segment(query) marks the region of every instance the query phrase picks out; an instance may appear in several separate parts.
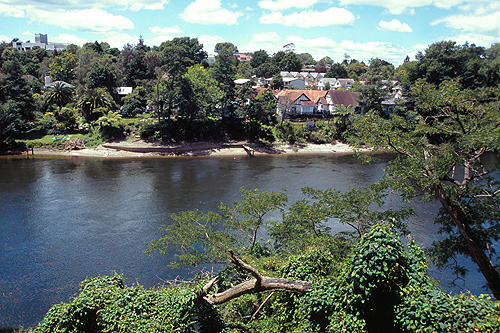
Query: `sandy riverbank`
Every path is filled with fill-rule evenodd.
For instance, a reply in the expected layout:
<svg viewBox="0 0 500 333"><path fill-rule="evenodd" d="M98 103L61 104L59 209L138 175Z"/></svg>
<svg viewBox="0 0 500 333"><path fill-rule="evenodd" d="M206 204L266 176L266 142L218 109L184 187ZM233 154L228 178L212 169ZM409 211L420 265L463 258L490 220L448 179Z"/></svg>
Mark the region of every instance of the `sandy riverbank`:
<svg viewBox="0 0 500 333"><path fill-rule="evenodd" d="M201 142L174 144L168 145L151 143L140 140L132 142L120 142L103 144L95 148L75 149L70 151L56 148L51 149L43 148L34 148L34 155L50 155L92 157L116 158L137 157L159 157L163 156L167 157L186 156L248 156L248 150L256 156L260 155L277 154L311 154L354 153L353 149L348 145L340 143L332 144L298 144L294 145L282 144L278 144L271 146L266 146L259 144L240 142L223 143Z"/></svg>

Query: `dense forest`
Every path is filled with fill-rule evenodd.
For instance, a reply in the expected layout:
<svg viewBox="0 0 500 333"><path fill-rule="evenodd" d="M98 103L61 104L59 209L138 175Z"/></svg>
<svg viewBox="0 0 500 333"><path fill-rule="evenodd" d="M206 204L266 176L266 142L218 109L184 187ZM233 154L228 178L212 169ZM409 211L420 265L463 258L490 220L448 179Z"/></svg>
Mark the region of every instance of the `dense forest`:
<svg viewBox="0 0 500 333"><path fill-rule="evenodd" d="M487 48L471 44L459 45L451 41L438 42L397 68L376 57L367 64L347 58L338 63L327 57L316 62L310 55L280 52L270 57L264 49L254 53L251 62L238 62L231 54L238 49L231 43L219 43L214 64L207 63L207 54L195 38L183 37L164 42L160 46L126 45L122 51L97 42L48 54L41 48L19 53L7 44L0 45L0 142L2 150L13 150L35 142L34 138L63 128L81 136L89 144L132 135L161 140L226 140L234 137L268 142L308 140L322 142L344 140L356 149L364 148L395 153L381 181L367 188L346 191L303 189L304 199L289 204L285 191L263 192L241 188L241 201L220 204L216 211L203 212L196 209L171 215L160 239L147 243L147 254L176 253L172 266L220 267L216 275L203 274L192 280L148 290L138 286L126 286L121 275L88 278L80 284L80 293L72 302L54 305L34 332L116 332L120 331L181 332L492 332L500 331L500 289L499 260L495 246L500 238L500 192L498 152L500 147L500 43ZM370 111L360 116L344 110L312 131L289 121L276 121L276 102L272 90L281 88L279 71L294 71L311 65L330 76L355 78L352 90L360 92L359 99ZM415 212L409 209L380 211L387 193L397 193L404 199L437 200L442 206L435 220L443 236L425 252L412 241L402 242L408 232L404 221ZM490 296L449 295L426 273L430 259L438 266L456 263L457 254L471 258L485 278ZM384 112L381 103L389 97L386 82L398 81L405 93L391 113ZM234 79L255 77L273 77L269 89L256 97L250 84L236 87ZM326 223L333 218L350 227L351 232L332 234ZM115 87L133 87L132 93L120 98ZM49 88L42 89L46 74L56 83ZM454 265L457 277L467 274L465 268ZM270 212L281 217L275 222L268 219ZM369 163L370 154L359 154Z"/></svg>

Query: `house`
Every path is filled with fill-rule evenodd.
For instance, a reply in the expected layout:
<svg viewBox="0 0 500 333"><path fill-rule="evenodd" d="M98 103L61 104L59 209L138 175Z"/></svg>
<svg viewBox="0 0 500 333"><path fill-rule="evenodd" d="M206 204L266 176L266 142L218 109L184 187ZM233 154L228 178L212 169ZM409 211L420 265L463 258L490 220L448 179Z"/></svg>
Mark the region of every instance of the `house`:
<svg viewBox="0 0 500 333"><path fill-rule="evenodd" d="M330 89L334 89L337 83L337 79L335 78L321 78L319 81L317 86L319 90L325 90L326 83L328 82L330 86Z"/></svg>
<svg viewBox="0 0 500 333"><path fill-rule="evenodd" d="M233 52L233 56L237 58L238 61L250 61L252 59L252 55L250 55L248 54L235 52L234 54Z"/></svg>
<svg viewBox="0 0 500 333"><path fill-rule="evenodd" d="M290 88L293 87L297 89L304 89L305 87L305 81L301 79L290 77L287 77L283 78L284 87L286 88Z"/></svg>
<svg viewBox="0 0 500 333"><path fill-rule="evenodd" d="M47 34L35 34L35 41L34 43L30 41L24 42L16 38L12 43L12 48L21 51L27 51L32 49L35 47L39 47L45 50L50 53L56 50L62 50L66 48L69 44L59 43L49 43L48 40Z"/></svg>
<svg viewBox="0 0 500 333"><path fill-rule="evenodd" d="M358 95L359 94L344 90L329 90L325 97L328 105L328 110L331 115L337 111L337 106L343 105L344 106L349 106L355 109L355 113L362 113L363 110L358 101Z"/></svg>
<svg viewBox="0 0 500 333"><path fill-rule="evenodd" d="M323 112L318 109L318 105L326 102L325 96L327 92L315 90L291 89L287 90L282 90L275 93L277 100L277 111L278 115L283 116L288 113L291 117L307 115L313 116L314 115L319 115Z"/></svg>
<svg viewBox="0 0 500 333"><path fill-rule="evenodd" d="M248 79L237 79L235 80L234 81L235 85L239 86L244 85L252 80Z"/></svg>
<svg viewBox="0 0 500 333"><path fill-rule="evenodd" d="M350 89L353 83L354 83L354 79L342 78L338 78L334 87L331 88L336 90L340 88L345 89Z"/></svg>

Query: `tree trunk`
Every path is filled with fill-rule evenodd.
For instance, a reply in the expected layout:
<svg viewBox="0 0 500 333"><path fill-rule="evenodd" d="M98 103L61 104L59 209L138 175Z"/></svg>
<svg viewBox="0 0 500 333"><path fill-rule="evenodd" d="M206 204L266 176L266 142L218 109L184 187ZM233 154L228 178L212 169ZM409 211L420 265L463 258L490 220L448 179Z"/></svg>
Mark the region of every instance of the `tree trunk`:
<svg viewBox="0 0 500 333"><path fill-rule="evenodd" d="M261 276L255 268L245 263L235 255L233 251L229 250L231 255L230 260L241 269L247 271L256 278L254 279L245 281L221 293L208 294L208 292L217 281L217 277L208 282L198 294L198 298L203 300L210 304L221 304L230 300L241 296L245 294L256 293L271 290L283 290L300 293L306 293L311 287L311 283L306 281L292 280L281 278L274 278Z"/></svg>
<svg viewBox="0 0 500 333"><path fill-rule="evenodd" d="M471 256L479 268L485 278L490 289L497 300L500 300L500 277L499 273L492 264L490 260L486 255L484 251L481 247L480 242L469 226L467 218L462 209L451 203L442 186L440 183L434 186L434 189L441 204L453 220L459 231L465 241Z"/></svg>

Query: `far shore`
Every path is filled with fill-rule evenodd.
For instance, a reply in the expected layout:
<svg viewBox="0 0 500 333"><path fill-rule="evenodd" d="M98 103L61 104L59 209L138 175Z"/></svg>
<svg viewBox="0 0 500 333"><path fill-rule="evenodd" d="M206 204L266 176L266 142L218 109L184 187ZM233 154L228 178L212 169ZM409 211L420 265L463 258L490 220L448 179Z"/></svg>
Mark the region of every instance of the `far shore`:
<svg viewBox="0 0 500 333"><path fill-rule="evenodd" d="M74 157L124 158L131 157L135 158L140 157L166 157L199 156L222 157L252 156L267 155L300 155L309 154L313 155L336 154L353 154L354 150L351 146L342 143L328 144L314 144L310 143L289 145L284 143L271 145L266 145L258 143L236 142L223 143L211 142L191 142L175 144L166 144L152 143L140 140L135 141L127 141L108 143L100 145L94 148L89 148L66 150L59 148L33 148L33 155L40 156L52 155ZM31 148L28 154L32 154Z"/></svg>

